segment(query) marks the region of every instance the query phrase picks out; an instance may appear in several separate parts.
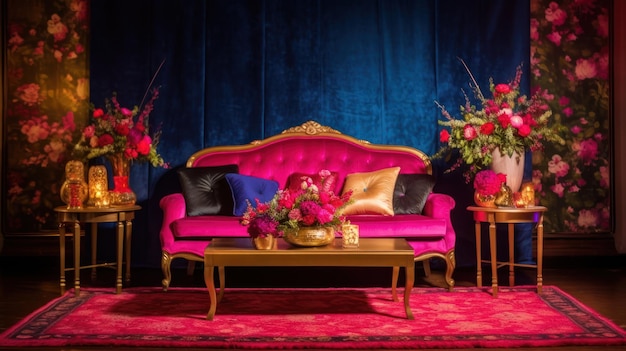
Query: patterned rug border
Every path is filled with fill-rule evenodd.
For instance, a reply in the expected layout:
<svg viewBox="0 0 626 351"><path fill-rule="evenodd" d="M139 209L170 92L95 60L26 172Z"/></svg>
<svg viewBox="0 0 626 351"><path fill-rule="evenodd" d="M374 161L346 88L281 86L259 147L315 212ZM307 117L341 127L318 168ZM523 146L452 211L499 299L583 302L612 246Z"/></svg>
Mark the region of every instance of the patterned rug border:
<svg viewBox="0 0 626 351"><path fill-rule="evenodd" d="M544 286L541 298L550 308L566 316L585 331L581 333L541 334L489 334L406 336L397 337L386 335L363 337L338 336L298 337L285 337L279 341L274 337L240 337L236 339L203 335L194 336L126 335L82 335L78 337L71 335L46 334L46 330L77 308L96 296L104 294L112 294L111 289L82 288L80 297L74 297L72 289L41 307L7 330L0 334L0 346L28 347L63 346L130 346L153 347L191 347L259 349L345 349L349 348L378 349L466 348L485 347L524 347L626 345L626 332L609 319L583 304L567 293L555 286ZM362 291L383 291L389 293L387 288L232 288L226 291L234 291L270 291L274 294L287 294L295 290L299 292ZM123 294L140 294L163 293L160 288L152 287L125 288ZM490 288L456 287L453 293L457 294L483 292L490 295ZM412 297L421 294L437 294L448 293L439 288L413 288ZM517 287L500 287L500 293L535 291L535 286L519 286ZM207 292L202 288L171 288L169 292L190 293Z"/></svg>

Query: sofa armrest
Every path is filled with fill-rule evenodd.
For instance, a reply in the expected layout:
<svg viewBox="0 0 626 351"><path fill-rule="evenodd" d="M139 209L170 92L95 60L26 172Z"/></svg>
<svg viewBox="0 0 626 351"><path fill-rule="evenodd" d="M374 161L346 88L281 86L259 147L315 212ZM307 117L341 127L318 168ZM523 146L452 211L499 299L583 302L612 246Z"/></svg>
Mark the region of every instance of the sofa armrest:
<svg viewBox="0 0 626 351"><path fill-rule="evenodd" d="M161 246L163 250L167 250L174 242L174 237L171 228L173 222L178 219L186 217L186 204L182 193L174 193L164 196L160 201L160 206L163 211L163 220L160 233Z"/></svg>
<svg viewBox="0 0 626 351"><path fill-rule="evenodd" d="M454 208L456 204L454 199L450 196L446 194L436 193L431 193L428 198L423 210L422 214L429 217L444 219L446 223L446 230L445 237L446 249L450 250L454 249L456 240L456 234L453 227L451 219L451 212Z"/></svg>
<svg viewBox="0 0 626 351"><path fill-rule="evenodd" d="M423 210L422 214L429 217L436 218L449 218L451 210L455 208L455 200L450 196L446 194L436 193L431 193L428 197Z"/></svg>

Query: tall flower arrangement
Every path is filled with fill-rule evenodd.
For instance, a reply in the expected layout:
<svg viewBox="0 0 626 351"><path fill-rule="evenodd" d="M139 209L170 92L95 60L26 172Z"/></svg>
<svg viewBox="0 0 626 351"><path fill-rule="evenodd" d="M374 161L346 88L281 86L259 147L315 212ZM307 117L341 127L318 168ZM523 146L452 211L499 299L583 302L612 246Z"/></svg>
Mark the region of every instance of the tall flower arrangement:
<svg viewBox="0 0 626 351"><path fill-rule="evenodd" d="M323 170L319 173L321 181L315 184L310 177L303 177L300 188L296 190L287 189L279 190L269 202L260 204L257 200L256 206L248 205L247 211L243 215L241 223L248 226L248 232L251 237L263 237L269 235L280 236L289 230L297 230L302 227L320 226L325 227L332 227L338 230L345 219L341 212L350 201L352 193L348 192L337 196L330 187L329 177L331 173L327 170Z"/></svg>
<svg viewBox="0 0 626 351"><path fill-rule="evenodd" d="M90 122L83 130L82 137L76 145L75 150L78 157L89 160L100 156L121 155L127 160L139 162L147 162L156 167L165 165L164 160L157 151L157 146L159 141L160 131L150 135L149 116L154 107L154 102L158 97L160 89L154 88L150 100L141 108L137 106L130 109L121 105L115 92L111 98L105 100L105 108L94 108Z"/></svg>
<svg viewBox="0 0 626 351"><path fill-rule="evenodd" d="M498 148L503 155L513 156L515 153L522 154L527 150L538 150L542 148L545 142L565 143L556 130L550 125L551 109L545 102L545 91L537 91L530 98L520 93L520 82L522 74L522 67L518 66L513 80L508 83L494 83L493 79L489 80L490 97L484 95L468 67L461 61L465 67L471 79L470 85L479 104L475 106L466 94L465 103L460 106L461 119L454 118L445 107L437 103L445 119L438 123L446 128L442 129L440 133L440 142L444 144L432 158L446 157L454 150L458 150L460 157L448 171L456 169L463 164L469 166L465 174L467 183L480 170L492 164L492 152Z"/></svg>

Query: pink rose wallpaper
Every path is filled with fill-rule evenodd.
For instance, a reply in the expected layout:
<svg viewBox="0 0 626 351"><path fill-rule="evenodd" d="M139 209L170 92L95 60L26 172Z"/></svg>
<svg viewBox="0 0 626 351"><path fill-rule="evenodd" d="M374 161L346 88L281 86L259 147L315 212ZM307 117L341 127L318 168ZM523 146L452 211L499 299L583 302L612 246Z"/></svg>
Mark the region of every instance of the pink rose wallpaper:
<svg viewBox="0 0 626 351"><path fill-rule="evenodd" d="M549 103L555 117L555 123L563 134L566 141L565 145L553 144L547 145L543 153L533 153L533 180L540 204L549 208L543 225L546 232L581 233L610 232L610 165L609 62L609 0L531 0L531 83L532 89L547 89L550 97Z"/></svg>
<svg viewBox="0 0 626 351"><path fill-rule="evenodd" d="M5 124L6 150L7 159L4 163L7 176L3 208L7 210L5 230L10 233L26 233L58 229L53 208L63 204L58 193L65 176L64 168L80 135L77 125L88 118L89 108L89 77L87 51L89 25L86 0L67 0L32 2L11 0L8 7L6 35L8 39L6 59L8 98Z"/></svg>

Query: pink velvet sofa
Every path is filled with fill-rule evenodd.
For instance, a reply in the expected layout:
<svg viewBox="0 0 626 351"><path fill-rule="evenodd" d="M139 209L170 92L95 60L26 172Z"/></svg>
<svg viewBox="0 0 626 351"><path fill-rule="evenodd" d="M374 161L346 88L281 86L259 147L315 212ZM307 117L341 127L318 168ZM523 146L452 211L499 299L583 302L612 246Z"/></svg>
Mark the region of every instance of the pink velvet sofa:
<svg viewBox="0 0 626 351"><path fill-rule="evenodd" d="M197 152L188 159L185 170L197 170L236 166L238 173L276 181L280 189L285 187L290 175L297 173L314 174L324 169L337 173L338 190L350 173L371 172L392 167L400 167L393 203L404 200L404 190L399 183L399 177L419 175L430 177L431 165L429 158L419 150L405 146L377 145L348 136L310 120L300 126L294 127L274 136L244 145L210 147ZM415 250L415 261L423 261L426 275L430 274L429 258L442 258L446 265L445 279L448 289L452 290L454 283L452 276L455 266L455 232L450 219L450 213L456 204L449 195L434 193L427 187L421 214L398 210L394 215L360 214L347 216L351 223L360 225L360 237L404 237ZM192 189L186 193L176 193L167 195L161 199L160 204L163 214L163 221L160 233L162 252L163 289L167 290L171 281L171 261L178 258L188 260L188 274L193 273L194 262L202 262L204 250L214 237L248 237L246 227L240 224L240 217L233 215L231 209L213 201L209 210L220 213L206 215L188 206L198 192ZM195 182L194 178L187 177L180 182ZM233 197L231 193L219 195Z"/></svg>

